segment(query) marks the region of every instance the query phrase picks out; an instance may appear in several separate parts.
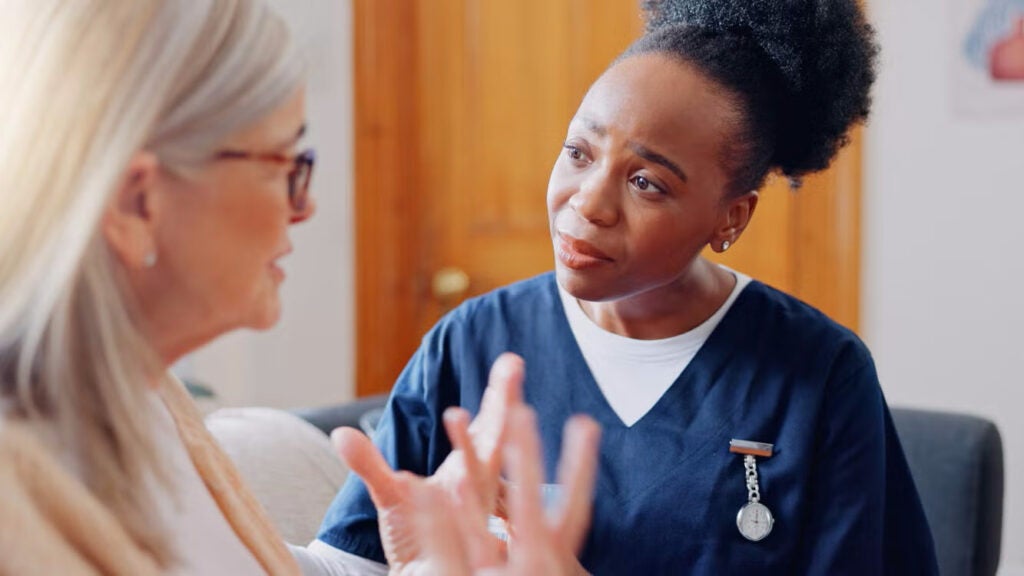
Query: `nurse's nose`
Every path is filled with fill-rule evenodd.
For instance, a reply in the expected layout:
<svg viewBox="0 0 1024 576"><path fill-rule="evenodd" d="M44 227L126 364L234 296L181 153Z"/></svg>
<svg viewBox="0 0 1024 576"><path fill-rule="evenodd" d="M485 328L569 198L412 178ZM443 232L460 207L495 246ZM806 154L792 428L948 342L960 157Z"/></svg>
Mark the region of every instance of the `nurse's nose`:
<svg viewBox="0 0 1024 576"><path fill-rule="evenodd" d="M598 171L583 181L578 189L569 200L569 207L585 220L598 226L607 227L614 226L618 221L620 215L619 192L611 177L603 171Z"/></svg>

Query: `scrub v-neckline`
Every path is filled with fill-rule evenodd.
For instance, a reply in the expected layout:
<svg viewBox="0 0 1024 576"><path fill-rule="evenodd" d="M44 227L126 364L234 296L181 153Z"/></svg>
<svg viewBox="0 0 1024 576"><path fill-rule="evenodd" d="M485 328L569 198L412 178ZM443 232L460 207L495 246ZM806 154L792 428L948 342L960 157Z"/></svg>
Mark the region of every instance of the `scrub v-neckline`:
<svg viewBox="0 0 1024 576"><path fill-rule="evenodd" d="M662 422L666 416L682 420L681 424L686 428L693 424L704 401L715 385L715 375L732 354L737 344L733 339L743 336L739 326L749 299L748 295L757 281L752 279L743 289L693 358L651 408L631 426L626 424L610 404L597 382L585 359L569 323L564 305L558 293L557 280L552 276L552 289L559 320L556 324L560 339L571 342L566 359L569 371L577 375L586 375L580 379L580 391L585 394L592 408L591 413L605 429L617 429L633 431L640 435L649 426L651 421Z"/></svg>

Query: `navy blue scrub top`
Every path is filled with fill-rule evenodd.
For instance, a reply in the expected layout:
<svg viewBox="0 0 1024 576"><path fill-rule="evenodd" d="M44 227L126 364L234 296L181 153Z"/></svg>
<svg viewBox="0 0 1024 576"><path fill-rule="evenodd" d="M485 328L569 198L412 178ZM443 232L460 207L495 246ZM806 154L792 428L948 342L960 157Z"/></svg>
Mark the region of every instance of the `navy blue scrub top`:
<svg viewBox="0 0 1024 576"><path fill-rule="evenodd" d="M781 575L932 575L938 573L931 534L867 348L855 335L806 304L754 280L745 288L699 352L655 406L631 427L625 426L608 404L589 371L564 315L554 275L549 273L465 302L433 327L397 381L374 439L391 466L429 476L452 450L440 418L446 407L458 405L477 413L491 363L506 350L526 359L525 399L537 412L548 476L554 479L563 425L571 414L589 413L603 429L592 526L579 559L592 574ZM351 474L327 513L318 538L331 546L384 563L375 511L362 480ZM737 511L748 501L742 456L728 452L733 438L775 444L774 456L757 460L762 501L776 517L773 531L759 543L746 540L736 526Z"/></svg>

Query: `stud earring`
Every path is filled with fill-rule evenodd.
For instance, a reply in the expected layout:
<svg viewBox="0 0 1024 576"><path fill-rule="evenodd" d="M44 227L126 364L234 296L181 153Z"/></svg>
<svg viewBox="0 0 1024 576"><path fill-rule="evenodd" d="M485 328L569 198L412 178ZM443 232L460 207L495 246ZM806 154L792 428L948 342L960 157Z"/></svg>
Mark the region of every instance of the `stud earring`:
<svg viewBox="0 0 1024 576"><path fill-rule="evenodd" d="M731 243L727 240L723 242L721 246L721 251L724 252L728 250L731 245Z"/></svg>
<svg viewBox="0 0 1024 576"><path fill-rule="evenodd" d="M150 268L154 267L157 261L157 254L155 251L151 251L144 256L142 263L145 268Z"/></svg>

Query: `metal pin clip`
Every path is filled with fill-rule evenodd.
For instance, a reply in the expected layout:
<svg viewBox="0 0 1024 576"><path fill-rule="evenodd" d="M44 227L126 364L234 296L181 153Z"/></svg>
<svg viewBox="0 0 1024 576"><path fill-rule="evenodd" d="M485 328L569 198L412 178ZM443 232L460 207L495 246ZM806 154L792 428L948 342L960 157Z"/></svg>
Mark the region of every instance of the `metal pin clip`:
<svg viewBox="0 0 1024 576"><path fill-rule="evenodd" d="M730 452L739 454L755 456L759 457L770 458L773 454L774 445L769 443L765 443L746 440L732 439L730 442Z"/></svg>

